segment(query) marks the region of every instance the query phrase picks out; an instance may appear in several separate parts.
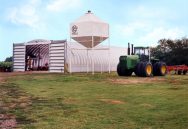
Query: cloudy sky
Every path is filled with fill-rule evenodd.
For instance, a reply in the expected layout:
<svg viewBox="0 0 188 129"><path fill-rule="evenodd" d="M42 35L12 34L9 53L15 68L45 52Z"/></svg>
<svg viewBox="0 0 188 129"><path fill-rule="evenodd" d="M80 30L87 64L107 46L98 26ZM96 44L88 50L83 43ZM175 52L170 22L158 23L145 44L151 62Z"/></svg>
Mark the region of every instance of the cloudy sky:
<svg viewBox="0 0 188 129"><path fill-rule="evenodd" d="M188 31L188 7L187 9L188 1L186 0L118 0L51 0L0 0L0 60L4 60L8 56L12 55L12 43L26 42L35 39L51 39L55 40L62 39L69 39L69 23L73 21L78 18L89 10L102 19L110 24L110 35L111 43L115 46L121 46L126 47L128 42L134 43L136 45L153 46L157 45L157 41L162 38L170 38L174 39L183 37L187 37Z"/></svg>

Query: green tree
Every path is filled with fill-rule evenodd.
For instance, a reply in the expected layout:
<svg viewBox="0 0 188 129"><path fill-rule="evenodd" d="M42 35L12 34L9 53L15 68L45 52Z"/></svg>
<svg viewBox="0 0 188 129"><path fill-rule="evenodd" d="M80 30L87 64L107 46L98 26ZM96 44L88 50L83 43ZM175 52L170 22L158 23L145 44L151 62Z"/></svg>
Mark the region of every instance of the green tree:
<svg viewBox="0 0 188 129"><path fill-rule="evenodd" d="M11 57L7 57L5 60L5 62L12 62L13 60L12 55Z"/></svg>
<svg viewBox="0 0 188 129"><path fill-rule="evenodd" d="M188 40L187 38L184 38L175 40L167 39L162 39L158 41L159 45L158 46L151 49L151 54L152 56L161 60L167 63L167 65L180 65L184 64L188 65Z"/></svg>

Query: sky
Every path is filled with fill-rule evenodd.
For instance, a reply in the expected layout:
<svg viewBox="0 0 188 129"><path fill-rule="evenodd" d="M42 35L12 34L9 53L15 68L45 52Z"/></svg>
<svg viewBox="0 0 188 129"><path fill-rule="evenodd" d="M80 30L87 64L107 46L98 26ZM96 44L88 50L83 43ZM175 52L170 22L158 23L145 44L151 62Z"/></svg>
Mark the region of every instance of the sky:
<svg viewBox="0 0 188 129"><path fill-rule="evenodd" d="M70 39L69 32L69 24L77 19L84 14L90 9L95 15L99 17L110 25L110 41L113 46L127 47L128 42L135 44L135 46L156 46L159 39L166 38L176 39L188 36L188 7L187 9L188 1L186 0L0 0L0 61L2 61L7 57L12 56L13 43L18 43L27 42L31 40L38 39L46 39L53 40Z"/></svg>

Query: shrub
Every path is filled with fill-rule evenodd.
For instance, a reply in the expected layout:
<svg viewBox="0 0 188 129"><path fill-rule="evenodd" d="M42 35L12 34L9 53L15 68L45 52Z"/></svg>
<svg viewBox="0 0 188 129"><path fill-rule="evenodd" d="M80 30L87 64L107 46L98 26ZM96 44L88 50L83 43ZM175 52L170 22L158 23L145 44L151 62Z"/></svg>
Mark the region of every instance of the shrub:
<svg viewBox="0 0 188 129"><path fill-rule="evenodd" d="M0 62L0 72L11 72L12 70L13 63L11 62Z"/></svg>

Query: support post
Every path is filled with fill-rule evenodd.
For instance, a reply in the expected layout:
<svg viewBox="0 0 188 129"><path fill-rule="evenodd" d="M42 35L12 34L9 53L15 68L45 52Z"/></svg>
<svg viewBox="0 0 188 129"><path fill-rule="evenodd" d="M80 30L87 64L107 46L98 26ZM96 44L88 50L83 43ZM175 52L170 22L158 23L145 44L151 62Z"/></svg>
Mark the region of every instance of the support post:
<svg viewBox="0 0 188 129"><path fill-rule="evenodd" d="M108 41L109 43L109 48L108 52L109 60L108 59L109 63L109 75L111 71L111 69L110 56L110 37Z"/></svg>
<svg viewBox="0 0 188 129"><path fill-rule="evenodd" d="M108 49L109 62L109 75L111 71L111 69L110 56L110 46L111 48L110 43L110 37L108 37L108 43L109 51ZM107 35L110 35L109 25L108 28L108 32L109 34Z"/></svg>
<svg viewBox="0 0 188 129"><path fill-rule="evenodd" d="M88 53L88 48L87 51L87 61L86 59L87 67L87 74L89 72L88 67L88 60L89 62Z"/></svg>
<svg viewBox="0 0 188 129"><path fill-rule="evenodd" d="M69 63L70 67L69 65L69 71L71 75L72 72L72 68L71 70L72 65L71 62L72 58L72 54L71 43L71 37L70 40L70 44L69 42L70 46L70 56Z"/></svg>
<svg viewBox="0 0 188 129"><path fill-rule="evenodd" d="M150 48L149 46L148 52L149 58L149 62L151 62L151 57L150 52Z"/></svg>
<svg viewBox="0 0 188 129"><path fill-rule="evenodd" d="M92 55L92 73L94 76L94 60ZM92 54L93 56L93 52L94 40L93 35L92 37Z"/></svg>
<svg viewBox="0 0 188 129"><path fill-rule="evenodd" d="M102 61L101 63L101 75L102 73Z"/></svg>
<svg viewBox="0 0 188 129"><path fill-rule="evenodd" d="M70 61L69 59L70 68L69 69L71 75L72 72L71 66L72 67L71 61L72 55L71 51L72 51L70 47Z"/></svg>

